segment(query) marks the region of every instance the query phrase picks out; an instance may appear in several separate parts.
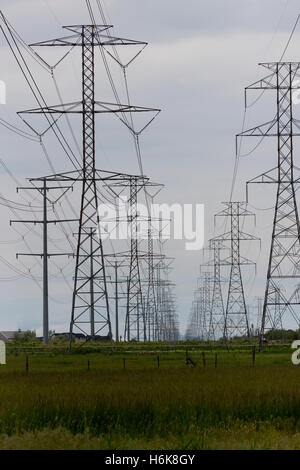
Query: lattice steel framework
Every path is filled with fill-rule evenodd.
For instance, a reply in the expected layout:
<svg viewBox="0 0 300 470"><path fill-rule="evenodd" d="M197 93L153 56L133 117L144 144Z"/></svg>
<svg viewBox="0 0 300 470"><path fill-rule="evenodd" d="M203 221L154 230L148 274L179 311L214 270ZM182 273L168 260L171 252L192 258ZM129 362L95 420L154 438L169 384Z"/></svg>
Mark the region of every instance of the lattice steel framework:
<svg viewBox="0 0 300 470"><path fill-rule="evenodd" d="M140 274L139 253L138 228L138 220L137 201L138 193L141 188L136 178L130 178L130 190L128 216L128 221L130 225L131 234L130 237L130 265L128 283L126 316L124 337L129 341L132 339L139 341L142 339L146 342L146 326L145 309L142 292L141 278Z"/></svg>
<svg viewBox="0 0 300 470"><path fill-rule="evenodd" d="M207 272L203 272L202 277L198 279L199 285L197 291L198 291L197 316L197 320L199 323L199 334L201 340L207 340L209 335L210 310L211 305L210 301L211 293L211 273Z"/></svg>
<svg viewBox="0 0 300 470"><path fill-rule="evenodd" d="M223 262L231 266L230 273L228 294L225 315L224 338L228 339L234 336L249 336L249 329L247 309L245 300L245 296L242 278L241 266L255 264L241 255L240 248L240 242L248 240L258 240L257 238L249 234L244 233L241 229L240 223L240 219L249 216L255 215L246 209L247 205L245 202L225 202L226 208L216 216L229 217L231 226L230 231L214 239L224 242L229 240L231 247L231 253L229 258Z"/></svg>
<svg viewBox="0 0 300 470"><path fill-rule="evenodd" d="M300 125L298 120L294 118L293 101L294 90L299 90L300 68L300 62L277 62L260 64L271 72L268 76L249 86L246 90L276 90L277 113L274 119L267 123L244 132L239 136L254 136L258 137L273 136L277 138L277 166L253 179L248 183L277 183L277 191L274 216L273 227L262 318L261 335L261 340L266 330L282 329L283 314L288 314L289 319L293 319L298 328L300 323L299 306L298 299L293 295L296 283L300 276L299 258L300 254L300 229L295 187L300 179L295 179L294 152L294 136L299 136Z"/></svg>
<svg viewBox="0 0 300 470"><path fill-rule="evenodd" d="M191 340L196 340L194 339L200 340L200 328L201 318L202 298L201 294L200 289L196 289L194 293L194 297L191 310L189 322L186 334L186 339Z"/></svg>
<svg viewBox="0 0 300 470"><path fill-rule="evenodd" d="M169 280L169 273L172 269L171 266L172 260L168 260L164 255L155 266L156 280L157 311L157 317L155 322L154 335L154 339L157 341L164 341L177 340L179 337L178 320L176 312L175 298L173 294L174 283Z"/></svg>
<svg viewBox="0 0 300 470"><path fill-rule="evenodd" d="M92 341L100 330L108 326L110 336L112 336L106 278L102 240L96 230L91 230L90 225L99 227L98 201L95 177L95 59L95 28L87 26L82 26L82 104L83 126L83 179L78 241L77 246L75 276L70 331L70 337L75 326L86 334L85 325L90 324L90 333Z"/></svg>
<svg viewBox="0 0 300 470"><path fill-rule="evenodd" d="M151 338L154 341L157 322L157 302L155 279L154 271L155 273L154 262L153 232L152 227L151 218L149 218L148 225L148 234L147 232L148 240L147 267L148 269L147 295L146 314L146 318L148 333L148 339L150 342Z"/></svg>
<svg viewBox="0 0 300 470"><path fill-rule="evenodd" d="M186 332L186 340L201 340L201 330L200 332L201 327L203 303L203 296L202 287L198 287L194 292L194 297L190 314L188 326Z"/></svg>
<svg viewBox="0 0 300 470"><path fill-rule="evenodd" d="M225 313L222 290L221 283L221 252L224 248L223 241L211 239L209 243L209 247L213 252L213 265L214 269L213 280L213 285L211 307L210 319L209 324L209 331L208 333L209 339L214 340L221 338L224 334L225 322Z"/></svg>
<svg viewBox="0 0 300 470"><path fill-rule="evenodd" d="M154 273L154 259L162 259L163 255L153 254L153 235L152 220L150 216L150 207L147 207L146 215L143 210L139 214L138 205L139 194L143 192L147 202L147 197L151 195L152 199L161 189L163 185L150 182L146 176L124 175L123 182L121 179L117 182L109 186L117 198L125 195L124 191L130 192L126 197L127 214L125 218L127 222L128 236L130 240L130 250L118 253L118 256L129 258L129 270L127 284L127 297L124 336L128 341L134 339L140 341L150 340L155 328L156 284ZM143 240L147 240L147 250L143 249ZM142 279L141 273L145 273L145 279ZM118 218L121 223L123 218Z"/></svg>
<svg viewBox="0 0 300 470"><path fill-rule="evenodd" d="M263 298L261 297L257 297L255 298L256 302L256 323L255 334L256 336L260 336L262 315L263 303Z"/></svg>
<svg viewBox="0 0 300 470"><path fill-rule="evenodd" d="M212 294L213 276L211 272L207 271L202 272L202 267L200 267L200 275L197 280L197 287L194 293L194 298L188 326L186 334L187 339L191 339L205 341L210 339L211 316L212 298Z"/></svg>
<svg viewBox="0 0 300 470"><path fill-rule="evenodd" d="M124 117L124 113L161 111L153 109L120 104L104 103L95 100L95 48L122 45L133 45L144 46L148 43L128 39L113 37L106 32L113 26L105 25L76 25L63 27L74 34L70 36L38 43L31 45L36 47L46 46L75 47L81 47L82 53L82 101L25 111L27 114L46 113L53 115L60 114L81 114L83 122L83 160L82 167L83 177L81 205L76 258L76 262L70 331L70 346L74 326L85 334L93 337L107 327L110 338L112 338L106 275L102 240L100 231L93 239L93 249L91 254L90 248L91 246L90 233L87 228L99 227L98 205L99 207L95 175L95 158L96 154L95 143L95 115L101 113L109 113L120 114ZM94 302L91 306L91 293L89 289L90 285L94 286ZM91 274L90 267L92 257L94 266L92 283L90 278ZM90 320L94 315L94 330Z"/></svg>

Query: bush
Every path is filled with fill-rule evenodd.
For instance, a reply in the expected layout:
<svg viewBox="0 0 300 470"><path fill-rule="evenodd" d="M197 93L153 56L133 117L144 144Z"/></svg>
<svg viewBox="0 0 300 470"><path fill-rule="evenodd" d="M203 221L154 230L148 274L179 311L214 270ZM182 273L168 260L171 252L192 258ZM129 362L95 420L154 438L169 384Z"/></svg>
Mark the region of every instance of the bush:
<svg viewBox="0 0 300 470"><path fill-rule="evenodd" d="M36 332L34 331L29 330L25 331L17 330L19 331L15 333L13 338L15 342L16 341L29 342L36 340Z"/></svg>

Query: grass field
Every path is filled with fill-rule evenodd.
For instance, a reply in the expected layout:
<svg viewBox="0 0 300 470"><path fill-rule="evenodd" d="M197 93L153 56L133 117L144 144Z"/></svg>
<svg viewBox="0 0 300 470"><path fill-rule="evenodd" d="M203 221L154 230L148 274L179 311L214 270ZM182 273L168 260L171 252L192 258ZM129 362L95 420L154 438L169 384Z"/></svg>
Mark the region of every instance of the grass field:
<svg viewBox="0 0 300 470"><path fill-rule="evenodd" d="M70 355L53 348L41 350L10 349L6 366L0 366L0 449L174 449L178 450L211 449L300 449L300 366L293 366L291 362L291 349L287 346L266 348L263 353L257 354L254 368L250 347L233 347L228 351L219 347L216 360L216 350L195 345L189 347L189 353L197 367L186 366L184 348L180 345L165 346L162 351L148 345L140 348L130 346L119 348L112 356L106 349L77 349ZM28 354L29 369L27 375L25 353ZM205 351L205 367L202 359Z"/></svg>

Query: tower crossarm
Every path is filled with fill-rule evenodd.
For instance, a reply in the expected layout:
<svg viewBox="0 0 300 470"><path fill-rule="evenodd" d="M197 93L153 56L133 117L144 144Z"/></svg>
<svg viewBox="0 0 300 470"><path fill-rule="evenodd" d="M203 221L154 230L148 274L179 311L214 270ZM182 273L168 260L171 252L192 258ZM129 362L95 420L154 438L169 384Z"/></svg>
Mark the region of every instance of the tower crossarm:
<svg viewBox="0 0 300 470"><path fill-rule="evenodd" d="M116 46L120 45L135 46L139 45L141 46L145 46L149 43L142 41L140 41L117 37L113 37L109 34L103 34L114 26L110 25L77 25L75 26L63 26L63 28L67 30L75 33L75 34L68 36L35 43L31 44L30 47L42 47L49 46L68 47L83 46L85 43L83 30L88 29L92 31L95 38L94 46Z"/></svg>

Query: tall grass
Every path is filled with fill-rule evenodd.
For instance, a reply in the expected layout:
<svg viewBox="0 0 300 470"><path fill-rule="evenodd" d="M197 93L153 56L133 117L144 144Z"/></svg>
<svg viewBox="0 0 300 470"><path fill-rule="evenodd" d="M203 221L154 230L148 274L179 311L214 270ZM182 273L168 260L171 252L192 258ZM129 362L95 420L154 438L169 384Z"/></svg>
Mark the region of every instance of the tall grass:
<svg viewBox="0 0 300 470"><path fill-rule="evenodd" d="M225 448L229 441L234 448L239 448L239 442L248 442L255 448L272 447L272 435L279 448L287 446L287 436L291 436L292 448L300 448L300 368L291 365L289 355L277 355L276 359L270 355L260 356L258 366L252 369L248 355L240 359L241 366L227 364L222 368L222 359L215 370L212 360L204 370L200 361L196 368L186 368L182 357L175 354L163 358L159 370L155 358L147 356L129 356L126 370L122 369L122 356L90 355L91 370L87 371L87 357L66 355L30 357L29 366L29 375L25 376L24 357L9 357L8 365L0 368L0 448L14 448L23 436L28 449L40 442L40 448L47 448L46 436L53 436L53 448L131 448L185 449L190 448ZM269 440L260 439L267 432ZM66 437L64 445L62 438L63 433Z"/></svg>
<svg viewBox="0 0 300 470"><path fill-rule="evenodd" d="M85 371L46 372L34 373L26 377L20 373L0 375L0 433L9 435L48 428L64 427L75 434L89 430L92 436L123 431L132 437L143 436L150 437L156 435L167 436L171 431L181 435L193 426L204 428L219 426L230 428L234 422L258 422L267 421L282 428L288 422L289 429L300 430L300 403L299 370L295 367L266 367L254 369L248 368L205 369L181 369L121 371Z"/></svg>

